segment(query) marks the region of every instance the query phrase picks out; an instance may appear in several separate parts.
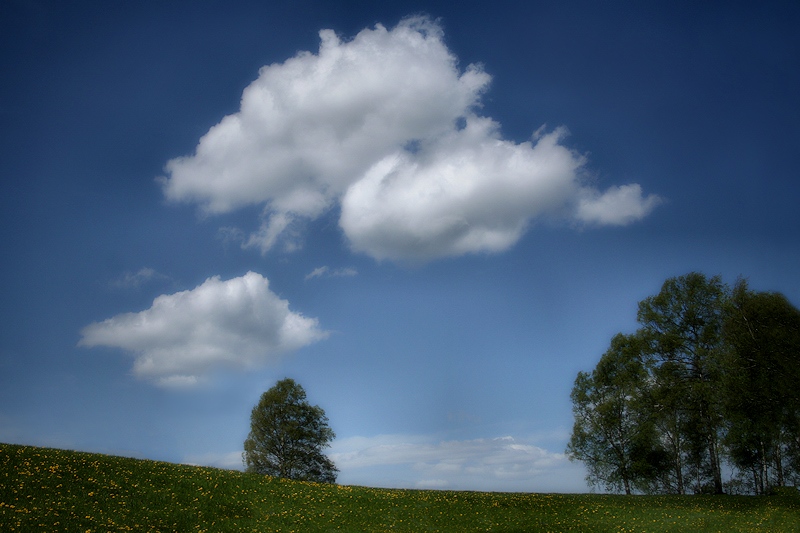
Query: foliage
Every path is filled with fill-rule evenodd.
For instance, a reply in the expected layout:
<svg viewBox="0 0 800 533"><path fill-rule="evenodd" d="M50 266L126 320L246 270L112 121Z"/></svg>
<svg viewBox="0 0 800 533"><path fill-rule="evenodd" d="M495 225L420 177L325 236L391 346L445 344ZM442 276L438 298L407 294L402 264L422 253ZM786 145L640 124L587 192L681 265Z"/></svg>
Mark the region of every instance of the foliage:
<svg viewBox="0 0 800 533"><path fill-rule="evenodd" d="M664 417L661 422L662 427L672 427L666 440L670 448L676 493L685 493L685 478L692 477L697 480L694 492L702 491L706 483L712 484L714 493L723 493L719 449L722 428L721 408L718 384L721 374L719 362L723 305L726 289L718 276L708 279L702 274L694 272L681 277L667 279L659 293L640 302L637 317L641 326L639 333L644 340L642 354L652 370L652 392L658 399L658 409L653 413Z"/></svg>
<svg viewBox="0 0 800 533"><path fill-rule="evenodd" d="M781 294L749 292L746 282L739 280L732 290L719 279L695 272L665 281L659 293L639 302L637 318L641 326L634 335L616 335L592 374L579 373L572 395L575 424L567 451L571 458L586 462L589 483L617 491L634 489L647 493L766 493L770 487L800 482L800 394L796 385L800 378L800 313ZM722 477L723 460L733 468L734 476L724 484Z"/></svg>
<svg viewBox="0 0 800 533"><path fill-rule="evenodd" d="M612 491L624 490L626 494L631 494L633 487L645 493L649 490L652 483L666 467L666 453L659 445L655 428L646 406L646 394L647 372L638 355L640 350L638 338L619 334L612 339L611 346L591 374L579 373L571 395L575 420L572 434L567 450L571 459L585 462L589 473L587 479L592 486L601 485Z"/></svg>
<svg viewBox="0 0 800 533"><path fill-rule="evenodd" d="M726 441L733 462L743 474L749 474L754 492L765 493L773 485L782 486L790 480L797 484L800 464L798 453L798 425L800 414L800 395L797 384L800 379L800 366L798 362L798 348L800 344L800 312L778 293L756 293L748 289L745 281L738 280L727 308L725 331L728 344L725 387L728 430Z"/></svg>
<svg viewBox="0 0 800 533"><path fill-rule="evenodd" d="M243 459L246 471L249 472L295 480L335 483L338 470L333 463L322 451L336 436L328 425L328 420L323 410L318 406L312 406L307 402L305 390L292 379L283 379L263 394L251 414L251 430L244 444Z"/></svg>
<svg viewBox="0 0 800 533"><path fill-rule="evenodd" d="M339 531L379 532L576 531L591 532L646 531L652 533L694 531L750 531L764 533L792 531L800 521L800 499L795 494L764 497L728 496L639 496L532 494L394 490L299 482L248 473L59 450L0 444L0 532L34 531L93 532L118 531L187 531L224 533L230 531L316 532Z"/></svg>

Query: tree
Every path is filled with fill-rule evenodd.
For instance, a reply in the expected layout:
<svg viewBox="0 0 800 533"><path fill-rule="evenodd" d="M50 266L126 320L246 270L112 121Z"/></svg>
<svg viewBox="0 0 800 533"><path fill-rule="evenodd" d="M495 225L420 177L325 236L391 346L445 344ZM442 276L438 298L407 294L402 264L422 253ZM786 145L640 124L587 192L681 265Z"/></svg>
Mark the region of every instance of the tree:
<svg viewBox="0 0 800 533"><path fill-rule="evenodd" d="M602 485L608 490L631 494L634 489L647 493L666 467L666 453L658 442L656 432L647 408L646 388L648 383L647 372L640 359L639 338L618 334L612 339L610 347L591 374L579 372L571 396L575 421L567 452L570 459L584 461L588 471L587 480L591 486Z"/></svg>
<svg viewBox="0 0 800 533"><path fill-rule="evenodd" d="M720 443L723 426L720 389L723 307L726 300L727 290L718 276L707 278L701 273L694 272L683 276L667 279L659 293L640 302L637 319L642 326L638 332L645 341L644 352L655 377L655 387L661 397L661 411L666 418L663 425L674 427L672 455L678 492L685 492L684 477L696 478L695 492L710 490L717 494L723 492L720 462Z"/></svg>
<svg viewBox="0 0 800 533"><path fill-rule="evenodd" d="M659 293L640 302L637 318L641 326L634 335L616 335L592 374L580 372L572 393L575 424L567 451L571 458L586 462L590 484L604 484L607 488L685 494L691 487L696 492L723 492L721 464L724 459L735 474L727 486L732 490L764 494L770 487L800 483L800 322L800 312L780 293L750 291L742 279L731 289L717 277L708 278L697 272L666 280Z"/></svg>
<svg viewBox="0 0 800 533"><path fill-rule="evenodd" d="M798 425L800 418L800 395L796 386L800 376L798 353L800 346L800 313L782 294L769 292L755 292L748 290L746 281L739 280L733 290L732 296L726 310L724 328L727 352L726 371L724 382L726 394L725 413L728 426L726 441L732 461L742 473L749 472L752 476L753 492L763 494L772 486L782 486L797 473Z"/></svg>
<svg viewBox="0 0 800 533"><path fill-rule="evenodd" d="M246 471L295 480L335 483L338 470L333 463L322 451L336 436L328 425L328 419L320 406L311 406L306 400L306 394L303 388L293 380L288 378L277 382L275 386L264 392L251 414L251 430L244 444L243 460Z"/></svg>

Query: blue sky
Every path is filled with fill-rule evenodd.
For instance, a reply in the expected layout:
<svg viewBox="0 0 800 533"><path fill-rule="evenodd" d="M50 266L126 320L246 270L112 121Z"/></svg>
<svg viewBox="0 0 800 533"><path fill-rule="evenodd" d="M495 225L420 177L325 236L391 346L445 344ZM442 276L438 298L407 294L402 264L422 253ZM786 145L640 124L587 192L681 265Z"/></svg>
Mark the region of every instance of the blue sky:
<svg viewBox="0 0 800 533"><path fill-rule="evenodd" d="M328 415L337 437L329 451L340 470L340 483L375 486L546 492L585 492L584 470L563 456L572 422L569 394L577 372L593 368L615 333L634 331L637 301L656 293L666 278L698 270L732 283L741 274L755 290L777 290L800 305L799 127L800 8L793 2L490 2L77 2L17 1L0 7L2 226L0 372L0 440L239 469L251 409L263 391L285 376L297 380Z"/></svg>

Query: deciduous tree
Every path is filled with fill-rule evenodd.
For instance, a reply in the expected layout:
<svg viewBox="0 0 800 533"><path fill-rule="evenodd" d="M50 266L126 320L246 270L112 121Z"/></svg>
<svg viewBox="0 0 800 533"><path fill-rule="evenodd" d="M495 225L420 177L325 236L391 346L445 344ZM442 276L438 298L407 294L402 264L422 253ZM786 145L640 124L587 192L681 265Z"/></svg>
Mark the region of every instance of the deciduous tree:
<svg viewBox="0 0 800 533"><path fill-rule="evenodd" d="M328 425L328 419L320 406L311 406L307 401L304 389L292 379L284 379L262 394L260 400L251 412L251 430L244 444L243 459L246 471L295 480L335 483L338 470L333 463L322 451L336 436Z"/></svg>
<svg viewBox="0 0 800 533"><path fill-rule="evenodd" d="M800 483L800 331L800 312L780 293L750 291L742 279L731 289L717 277L708 278L697 272L666 280L658 294L641 301L637 312L640 327L634 335L616 335L592 374L579 372L572 394L575 423L567 451L572 459L584 460L589 471L588 482L616 490L675 493L724 491L721 464L725 460L735 474L727 486L738 492L764 493L772 487Z"/></svg>
<svg viewBox="0 0 800 533"><path fill-rule="evenodd" d="M800 381L800 312L779 293L750 291L745 280L739 280L734 288L730 302L726 309L725 332L727 351L725 386L725 414L728 425L726 441L733 463L742 470L752 474L754 492L763 493L772 486L783 486L796 470L793 466L798 460L798 422L800 418L800 393L797 386Z"/></svg>
<svg viewBox="0 0 800 533"><path fill-rule="evenodd" d="M647 372L639 357L640 350L638 337L619 334L612 339L610 347L591 374L579 372L571 395L575 420L567 452L570 459L583 461L588 471L587 480L591 486L599 485L609 490L631 494L633 490L647 492L665 467L666 454L657 441L655 429L647 407Z"/></svg>
<svg viewBox="0 0 800 533"><path fill-rule="evenodd" d="M662 398L661 411L668 419L667 425L673 425L676 432L672 453L679 492L684 492L686 474L695 480L695 491L704 491L708 482L713 493L722 493L720 442L723 427L720 396L722 315L727 289L719 277L706 278L702 273L694 272L683 276L667 279L659 293L640 302L637 317L641 326L639 333L644 340L643 354L648 357L655 379L654 387Z"/></svg>

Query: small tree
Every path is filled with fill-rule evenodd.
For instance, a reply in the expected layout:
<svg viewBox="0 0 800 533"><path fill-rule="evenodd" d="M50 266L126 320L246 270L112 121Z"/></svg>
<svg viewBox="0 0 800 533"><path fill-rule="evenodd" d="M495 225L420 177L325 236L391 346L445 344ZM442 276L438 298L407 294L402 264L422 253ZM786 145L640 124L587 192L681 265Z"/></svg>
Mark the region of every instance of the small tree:
<svg viewBox="0 0 800 533"><path fill-rule="evenodd" d="M288 479L329 483L335 483L338 470L330 459L322 453L322 449L329 446L335 435L328 425L328 419L320 406L311 406L306 400L306 394L303 388L293 380L288 378L276 383L274 387L263 393L258 404L253 409L251 415L251 430L244 444L243 460L246 471Z"/></svg>

